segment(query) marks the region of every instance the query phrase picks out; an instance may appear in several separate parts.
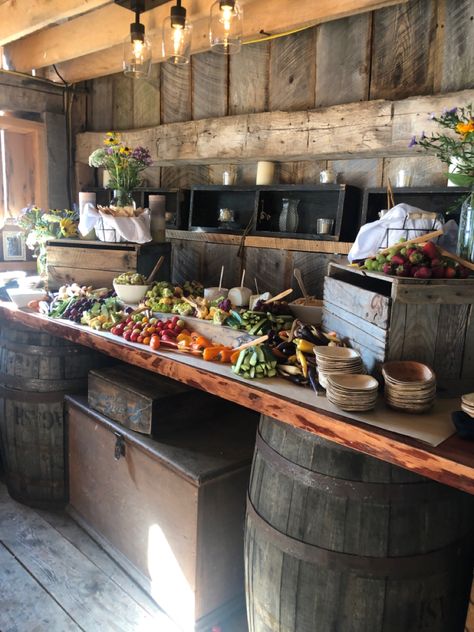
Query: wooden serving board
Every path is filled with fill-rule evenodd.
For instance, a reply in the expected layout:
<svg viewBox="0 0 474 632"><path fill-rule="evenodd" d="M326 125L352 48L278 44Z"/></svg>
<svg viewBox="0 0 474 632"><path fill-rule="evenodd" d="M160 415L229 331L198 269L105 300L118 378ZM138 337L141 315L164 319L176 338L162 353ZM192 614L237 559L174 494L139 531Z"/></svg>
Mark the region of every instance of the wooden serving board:
<svg viewBox="0 0 474 632"><path fill-rule="evenodd" d="M251 336L244 330L238 330L222 325L216 325L209 321L189 316L185 316L181 318L185 323L188 330L202 335L214 342L231 347L237 347L249 341L257 339L257 336ZM175 316L175 314L156 312L152 314L161 320L168 320Z"/></svg>

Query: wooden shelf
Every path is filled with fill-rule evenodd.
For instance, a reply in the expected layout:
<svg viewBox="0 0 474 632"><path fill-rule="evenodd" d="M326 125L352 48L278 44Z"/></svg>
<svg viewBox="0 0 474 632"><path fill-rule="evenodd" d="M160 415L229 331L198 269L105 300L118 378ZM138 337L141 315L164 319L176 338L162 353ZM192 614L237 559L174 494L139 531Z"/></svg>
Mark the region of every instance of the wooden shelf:
<svg viewBox="0 0 474 632"><path fill-rule="evenodd" d="M225 233L210 233L204 232L167 229L166 234L167 239L185 240L190 241L207 242L228 245L240 245L243 238L245 247L276 249L295 251L335 254L340 254L347 255L353 243L344 242L324 241L262 236L246 236L244 239L242 236Z"/></svg>
<svg viewBox="0 0 474 632"><path fill-rule="evenodd" d="M432 447L414 439L379 429L357 421L342 412L337 414L328 410L325 398L318 399L307 394L308 390L279 381L276 388L271 379L267 385L262 380L257 383L244 381L233 375L227 367L171 352L154 352L143 347L138 347L104 332L95 332L82 326L55 320L16 308L13 304L0 303L0 318L8 322L16 322L83 345L128 363L168 377L213 394L302 429L316 434L336 443L405 468L432 479L467 492L474 495L474 453L470 442L465 441L454 435L437 447Z"/></svg>

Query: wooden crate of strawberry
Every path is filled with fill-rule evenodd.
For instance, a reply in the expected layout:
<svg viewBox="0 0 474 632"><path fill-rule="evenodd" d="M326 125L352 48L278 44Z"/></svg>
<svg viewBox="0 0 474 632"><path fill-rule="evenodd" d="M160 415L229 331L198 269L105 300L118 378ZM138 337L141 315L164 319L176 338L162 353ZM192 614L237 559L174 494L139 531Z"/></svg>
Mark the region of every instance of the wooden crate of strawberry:
<svg viewBox="0 0 474 632"><path fill-rule="evenodd" d="M360 351L368 371L377 373L383 361L399 359L417 360L429 364L435 371L441 385L450 386L450 380L473 380L474 373L474 278L441 278L403 277L389 274L331 263L324 284L323 326L327 330L333 330L348 340L352 347Z"/></svg>

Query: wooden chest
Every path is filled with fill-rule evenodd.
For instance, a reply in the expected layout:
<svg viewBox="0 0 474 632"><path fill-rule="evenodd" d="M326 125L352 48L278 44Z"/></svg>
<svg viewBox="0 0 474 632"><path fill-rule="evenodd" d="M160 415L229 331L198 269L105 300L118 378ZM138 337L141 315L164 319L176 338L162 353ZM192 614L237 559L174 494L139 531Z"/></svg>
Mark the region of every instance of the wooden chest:
<svg viewBox="0 0 474 632"><path fill-rule="evenodd" d="M377 373L384 361L402 359L417 360L428 364L434 369L441 385L449 386L460 380L472 380L474 376L474 280L431 280L405 279L364 271L331 262L324 286L323 326L327 330L334 330L349 341L352 347L360 351L368 371Z"/></svg>
<svg viewBox="0 0 474 632"><path fill-rule="evenodd" d="M161 255L165 255L165 260L158 273L156 280L170 280L171 247L169 243L154 244L116 243L66 239L48 241L47 248L48 289L57 290L62 284L76 282L80 285L91 285L96 288L103 287L112 287L112 280L122 272L131 271L136 271L146 276L151 272L155 264Z"/></svg>
<svg viewBox="0 0 474 632"><path fill-rule="evenodd" d="M90 371L88 382L88 403L91 408L111 419L135 431L156 436L165 434L190 425L196 420L203 419L210 411L221 410L223 415L225 410L234 405L203 391L191 388L176 381L133 366L119 364L112 367Z"/></svg>
<svg viewBox="0 0 474 632"><path fill-rule="evenodd" d="M85 398L70 396L67 400L67 419L71 514L149 593L165 612L187 632L197 630L207 631L233 610L243 607L243 528L246 494L258 415L237 407L222 420L217 411L210 411L208 420L160 441L135 433L88 408Z"/></svg>

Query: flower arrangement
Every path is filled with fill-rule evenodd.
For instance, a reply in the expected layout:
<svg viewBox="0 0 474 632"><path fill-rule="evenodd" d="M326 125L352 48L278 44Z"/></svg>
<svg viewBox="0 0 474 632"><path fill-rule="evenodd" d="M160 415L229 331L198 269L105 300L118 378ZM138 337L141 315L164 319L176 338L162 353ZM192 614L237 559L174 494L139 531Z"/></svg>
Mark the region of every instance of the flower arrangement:
<svg viewBox="0 0 474 632"><path fill-rule="evenodd" d="M89 157L89 165L93 167L103 167L109 174L110 178L108 187L112 189L127 191L131 191L135 188L140 185L141 181L140 173L146 168L152 165L152 161L150 153L148 149L140 146L132 149L122 143L120 134L113 132L108 132L105 137L104 142L105 147L96 149Z"/></svg>
<svg viewBox="0 0 474 632"><path fill-rule="evenodd" d="M433 151L440 160L449 165L456 163L455 171L446 175L456 185L469 187L474 185L474 122L473 105L469 104L465 107L455 107L445 111L438 117L433 113L429 118L448 130L452 130L455 134L434 133L427 137L423 131L419 138L413 136L408 147L419 146L428 151Z"/></svg>
<svg viewBox="0 0 474 632"><path fill-rule="evenodd" d="M26 242L26 246L33 251L38 260L38 271L43 273L46 262L46 241L63 237L68 238L73 238L78 236L78 212L66 209L62 210L56 209L45 211L35 206L32 207L27 207L18 218L18 225L27 232Z"/></svg>

